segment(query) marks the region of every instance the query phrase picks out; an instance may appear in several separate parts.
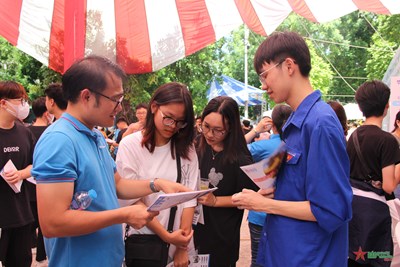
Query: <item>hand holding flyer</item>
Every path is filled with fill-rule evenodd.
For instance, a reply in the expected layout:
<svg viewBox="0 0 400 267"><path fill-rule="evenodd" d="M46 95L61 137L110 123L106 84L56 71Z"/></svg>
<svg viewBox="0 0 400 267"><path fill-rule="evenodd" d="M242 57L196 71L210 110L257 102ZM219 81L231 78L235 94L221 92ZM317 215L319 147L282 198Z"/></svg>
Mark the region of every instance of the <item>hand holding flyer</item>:
<svg viewBox="0 0 400 267"><path fill-rule="evenodd" d="M210 189L204 190L185 192L178 193L164 194L160 194L154 202L154 203L149 206L147 210L150 211L160 211L180 204L205 195L217 189L217 187L215 187Z"/></svg>
<svg viewBox="0 0 400 267"><path fill-rule="evenodd" d="M5 176L5 172L9 172L13 170L15 170L16 172L17 169L13 163L11 159L9 160L8 160L6 164L5 164L3 168L0 172L0 174L3 178L9 185L13 190L16 193L20 193L21 187L23 181L21 180L14 184L8 182Z"/></svg>
<svg viewBox="0 0 400 267"><path fill-rule="evenodd" d="M260 189L265 189L273 187L275 182L276 176L278 172L282 162L284 160L286 153L286 148L284 143L282 142L280 146L271 154L271 156L256 163L248 165L242 166L240 167L253 181Z"/></svg>

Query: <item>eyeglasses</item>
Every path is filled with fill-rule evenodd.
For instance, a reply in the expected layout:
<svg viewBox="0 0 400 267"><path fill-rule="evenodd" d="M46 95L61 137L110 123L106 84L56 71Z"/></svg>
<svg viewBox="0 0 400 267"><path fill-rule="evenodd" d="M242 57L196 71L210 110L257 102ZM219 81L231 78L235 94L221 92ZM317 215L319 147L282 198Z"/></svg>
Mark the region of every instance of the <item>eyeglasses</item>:
<svg viewBox="0 0 400 267"><path fill-rule="evenodd" d="M214 128L212 128L207 124L204 123L200 125L200 132L206 134L211 130L212 135L216 137L221 137L225 135L226 134L226 130L221 130Z"/></svg>
<svg viewBox="0 0 400 267"><path fill-rule="evenodd" d="M176 120L168 116L165 116L162 111L161 108L159 108L161 115L163 119L162 121L165 126L172 126L174 123L178 129L182 129L186 127L188 123L183 120Z"/></svg>
<svg viewBox="0 0 400 267"><path fill-rule="evenodd" d="M268 73L268 72L284 62L286 60L284 59L282 60L269 68L261 73L259 75L259 79L262 85L263 84L264 86L266 79L266 75L264 75Z"/></svg>
<svg viewBox="0 0 400 267"><path fill-rule="evenodd" d="M115 105L114 110L117 109L118 105L120 105L122 102L124 98L124 96L123 94L120 98L119 96L119 99L114 99L99 92L95 91L89 89L89 91L90 91L101 96L106 98L116 103L116 107Z"/></svg>
<svg viewBox="0 0 400 267"><path fill-rule="evenodd" d="M28 104L28 100L24 98L17 98L13 99L5 99L8 100L20 101L22 106L24 106Z"/></svg>

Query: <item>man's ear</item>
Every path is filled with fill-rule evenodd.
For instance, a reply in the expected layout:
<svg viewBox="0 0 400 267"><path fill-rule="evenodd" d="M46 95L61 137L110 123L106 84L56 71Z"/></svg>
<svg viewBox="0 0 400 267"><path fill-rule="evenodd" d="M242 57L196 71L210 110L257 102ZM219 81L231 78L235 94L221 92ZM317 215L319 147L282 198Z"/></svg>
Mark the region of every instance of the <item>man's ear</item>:
<svg viewBox="0 0 400 267"><path fill-rule="evenodd" d="M0 99L0 107L2 107L6 105L6 100L4 99Z"/></svg>
<svg viewBox="0 0 400 267"><path fill-rule="evenodd" d="M83 89L80 93L80 97L83 102L87 102L89 101L91 96L91 92L87 89Z"/></svg>
<svg viewBox="0 0 400 267"><path fill-rule="evenodd" d="M293 75L294 72L296 67L295 65L296 65L293 59L289 58L286 58L284 62L288 71L289 75Z"/></svg>

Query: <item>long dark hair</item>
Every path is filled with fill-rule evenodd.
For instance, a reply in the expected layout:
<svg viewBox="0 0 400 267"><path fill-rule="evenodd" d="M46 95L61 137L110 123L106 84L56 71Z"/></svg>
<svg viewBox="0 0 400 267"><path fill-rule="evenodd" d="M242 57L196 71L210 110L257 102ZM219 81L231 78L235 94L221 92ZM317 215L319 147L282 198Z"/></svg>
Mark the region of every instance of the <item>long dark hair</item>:
<svg viewBox="0 0 400 267"><path fill-rule="evenodd" d="M338 102L336 101L327 101L327 104L331 106L332 110L333 109L337 116L344 132L344 134L346 137L348 133L347 118L344 107Z"/></svg>
<svg viewBox="0 0 400 267"><path fill-rule="evenodd" d="M194 115L192 99L188 87L184 84L176 82L170 82L161 86L154 92L147 109L146 123L144 128L143 135L142 146L145 146L153 154L156 145L155 142L155 136L156 128L154 120L154 115L151 111L151 105L154 104L161 106L173 103L183 103L185 107L185 122L187 122L187 126L173 135L171 139L171 154L172 158L175 158L175 148L179 156L186 159L189 159L189 151L193 141L194 135L194 129L192 126L194 123Z"/></svg>
<svg viewBox="0 0 400 267"><path fill-rule="evenodd" d="M249 155L249 153L242 129L241 125L238 105L231 97L225 96L218 96L210 101L203 111L201 119L203 123L205 117L211 113L215 112L221 114L223 118L223 122L225 127L228 131L223 141L224 149L224 153L223 164L239 162L239 159L245 155ZM207 145L204 135L202 135L200 141L198 149L201 158L204 155Z"/></svg>
<svg viewBox="0 0 400 267"><path fill-rule="evenodd" d="M398 127L397 122L399 119L400 121L400 111L398 112L397 112L394 123L394 128L392 132L392 133L396 131Z"/></svg>

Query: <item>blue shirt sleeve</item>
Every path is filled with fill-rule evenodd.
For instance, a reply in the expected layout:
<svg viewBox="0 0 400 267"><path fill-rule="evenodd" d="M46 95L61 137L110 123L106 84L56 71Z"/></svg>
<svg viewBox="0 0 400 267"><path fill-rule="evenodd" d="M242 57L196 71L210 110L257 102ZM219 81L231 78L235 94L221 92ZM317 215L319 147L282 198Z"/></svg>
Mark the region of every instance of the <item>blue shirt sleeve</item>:
<svg viewBox="0 0 400 267"><path fill-rule="evenodd" d="M72 182L75 181L78 176L76 172L77 166L76 154L72 140L63 133L61 132L53 132L50 134L43 134L35 148L34 152L33 167L31 173L38 183Z"/></svg>
<svg viewBox="0 0 400 267"><path fill-rule="evenodd" d="M351 211L352 191L349 180L350 170L350 166L345 144L345 140L342 132L333 127L319 125L315 127L311 134L311 139L314 145L310 146L307 162L308 167L306 177L306 193L311 205L311 211L316 218L319 226L328 232L332 232L351 219L352 209Z"/></svg>
<svg viewBox="0 0 400 267"><path fill-rule="evenodd" d="M253 158L254 162L258 162L270 156L280 144L280 139L270 139L266 140L262 140L254 142L250 144L248 144L248 148Z"/></svg>

